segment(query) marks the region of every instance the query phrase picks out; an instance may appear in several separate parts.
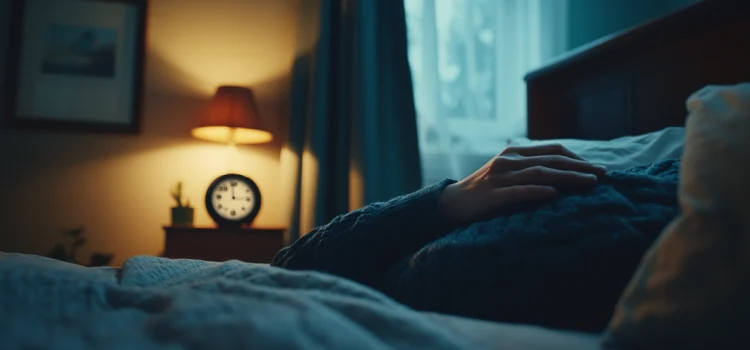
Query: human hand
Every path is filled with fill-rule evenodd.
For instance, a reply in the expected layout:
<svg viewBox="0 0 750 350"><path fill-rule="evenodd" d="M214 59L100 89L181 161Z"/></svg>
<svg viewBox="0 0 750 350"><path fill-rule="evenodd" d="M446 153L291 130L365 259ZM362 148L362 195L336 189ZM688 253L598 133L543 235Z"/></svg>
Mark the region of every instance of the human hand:
<svg viewBox="0 0 750 350"><path fill-rule="evenodd" d="M552 198L558 194L557 189L562 187L585 188L593 187L597 182L597 177L606 174L606 168L590 163L559 144L522 147L508 147L478 170L464 179L445 188L440 196L440 210L453 224L467 224L480 220L498 212L509 205Z"/></svg>

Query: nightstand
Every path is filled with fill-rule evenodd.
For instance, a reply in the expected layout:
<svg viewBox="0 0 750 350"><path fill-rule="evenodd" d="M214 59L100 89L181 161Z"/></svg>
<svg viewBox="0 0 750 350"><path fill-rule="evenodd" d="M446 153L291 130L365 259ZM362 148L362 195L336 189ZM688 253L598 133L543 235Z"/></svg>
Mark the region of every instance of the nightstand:
<svg viewBox="0 0 750 350"><path fill-rule="evenodd" d="M254 263L269 263L275 255L284 245L284 229L278 228L233 228L165 226L165 244L164 257L176 259L180 258L213 261L225 261L234 259Z"/></svg>

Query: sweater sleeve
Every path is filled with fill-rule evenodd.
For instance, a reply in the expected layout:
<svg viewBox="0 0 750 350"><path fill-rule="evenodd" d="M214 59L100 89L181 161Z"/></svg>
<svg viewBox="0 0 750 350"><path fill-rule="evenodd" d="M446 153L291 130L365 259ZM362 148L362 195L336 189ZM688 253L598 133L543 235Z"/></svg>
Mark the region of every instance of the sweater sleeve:
<svg viewBox="0 0 750 350"><path fill-rule="evenodd" d="M439 213L439 198L443 189L455 181L446 180L407 195L397 197L389 201L374 203L335 218L328 224L318 227L278 253L270 265L291 269L320 271L344 277L381 290L387 274L390 268L431 241L449 232L452 227Z"/></svg>

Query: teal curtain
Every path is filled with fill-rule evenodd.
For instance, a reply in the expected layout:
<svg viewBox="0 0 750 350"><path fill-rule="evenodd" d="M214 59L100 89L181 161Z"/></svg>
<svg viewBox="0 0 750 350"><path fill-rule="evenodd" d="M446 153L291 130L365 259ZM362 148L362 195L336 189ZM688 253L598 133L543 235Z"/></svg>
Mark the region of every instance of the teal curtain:
<svg viewBox="0 0 750 350"><path fill-rule="evenodd" d="M290 178L291 222L289 233L290 243L313 227L326 223L336 216L368 203L385 200L421 188L421 177L416 118L408 59L404 2L395 0L320 0L317 26L302 25L301 31L317 29L317 40L309 52L301 52L293 68L289 137L285 148L290 156L282 160L282 174Z"/></svg>

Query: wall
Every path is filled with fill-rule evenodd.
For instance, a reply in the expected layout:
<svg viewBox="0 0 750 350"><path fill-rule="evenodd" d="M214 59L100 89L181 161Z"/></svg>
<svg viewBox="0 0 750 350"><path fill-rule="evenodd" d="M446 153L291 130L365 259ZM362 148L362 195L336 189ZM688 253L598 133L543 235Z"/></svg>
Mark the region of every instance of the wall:
<svg viewBox="0 0 750 350"><path fill-rule="evenodd" d="M701 0L568 0L568 22L569 26L568 39L568 48L572 49L613 33L638 25L650 20L655 19L683 7Z"/></svg>
<svg viewBox="0 0 750 350"><path fill-rule="evenodd" d="M196 225L212 224L202 204L205 189L212 179L227 172L240 172L252 178L258 183L263 195L263 207L256 221L256 225L281 227L286 224L286 205L279 193L279 157L288 111L289 73L295 55L296 21L300 0L151 0L148 23L148 39L142 133L138 135L107 135L9 130L0 131L0 251L45 254L59 238L58 228L84 225L89 239L88 246L93 250L115 253L116 265L131 256L139 254L159 254L163 248L162 225L169 223L169 209L172 205L168 189L182 179L188 197L196 204ZM191 139L188 132L207 104L216 86L221 84L238 84L253 87L256 91L261 114L277 138L271 145L231 147ZM0 30L0 64L4 67L8 30L3 26ZM0 0L0 17L8 16L10 0ZM7 18L0 18L0 23L8 23Z"/></svg>

